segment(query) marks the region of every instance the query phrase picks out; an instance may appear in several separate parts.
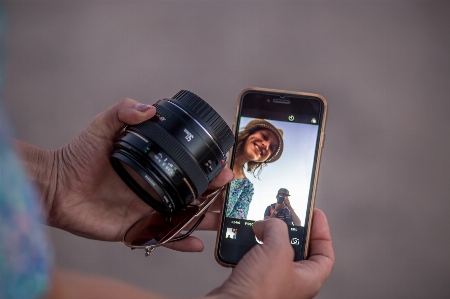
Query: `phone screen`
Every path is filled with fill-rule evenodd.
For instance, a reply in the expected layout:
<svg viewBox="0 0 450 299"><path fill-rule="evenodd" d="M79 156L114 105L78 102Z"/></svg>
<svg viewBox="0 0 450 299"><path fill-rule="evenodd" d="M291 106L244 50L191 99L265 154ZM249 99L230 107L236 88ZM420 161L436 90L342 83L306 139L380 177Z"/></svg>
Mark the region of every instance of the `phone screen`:
<svg viewBox="0 0 450 299"><path fill-rule="evenodd" d="M269 218L279 218L287 224L290 240L295 252L295 260L304 259L305 241L307 237L309 215L314 188L316 161L317 161L322 122L325 107L323 101L317 97L306 95L288 94L250 90L242 95L235 125L236 140L230 164L236 178L228 185L217 250L217 259L226 264L236 264L251 248L259 243L252 230L253 222Z"/></svg>

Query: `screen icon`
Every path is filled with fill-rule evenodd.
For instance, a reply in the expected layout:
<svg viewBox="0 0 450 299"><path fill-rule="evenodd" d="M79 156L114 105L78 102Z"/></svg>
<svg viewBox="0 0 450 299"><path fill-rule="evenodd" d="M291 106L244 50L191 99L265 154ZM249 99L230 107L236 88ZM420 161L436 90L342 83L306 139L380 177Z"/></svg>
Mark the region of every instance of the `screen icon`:
<svg viewBox="0 0 450 299"><path fill-rule="evenodd" d="M291 244L294 245L299 245L299 239L297 238L292 238L291 240Z"/></svg>
<svg viewBox="0 0 450 299"><path fill-rule="evenodd" d="M294 117L295 116L292 115L288 116L289 121L294 121Z"/></svg>
<svg viewBox="0 0 450 299"><path fill-rule="evenodd" d="M228 227L226 233L226 238L229 239L236 239L237 237L237 228L234 228Z"/></svg>
<svg viewBox="0 0 450 299"><path fill-rule="evenodd" d="M261 242L255 235L256 242L259 244L263 244L262 240Z"/></svg>

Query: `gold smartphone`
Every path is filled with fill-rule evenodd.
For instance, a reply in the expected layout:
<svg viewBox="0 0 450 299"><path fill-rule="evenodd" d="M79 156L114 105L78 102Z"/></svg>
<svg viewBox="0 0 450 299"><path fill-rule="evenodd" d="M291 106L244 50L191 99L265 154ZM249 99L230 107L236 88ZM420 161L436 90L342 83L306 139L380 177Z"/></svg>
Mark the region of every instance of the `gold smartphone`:
<svg viewBox="0 0 450 299"><path fill-rule="evenodd" d="M255 237L252 228L253 222L270 218L278 218L285 222L289 231L289 240L295 252L295 261L306 259L308 255L309 239L321 153L323 145L327 103L323 97L317 94L261 88L249 88L242 91L238 100L233 130L235 134L235 145L230 151L229 167L233 170L235 177L227 186L221 218L221 222L216 241L215 257L219 264L229 267L234 267L252 247L262 243Z"/></svg>

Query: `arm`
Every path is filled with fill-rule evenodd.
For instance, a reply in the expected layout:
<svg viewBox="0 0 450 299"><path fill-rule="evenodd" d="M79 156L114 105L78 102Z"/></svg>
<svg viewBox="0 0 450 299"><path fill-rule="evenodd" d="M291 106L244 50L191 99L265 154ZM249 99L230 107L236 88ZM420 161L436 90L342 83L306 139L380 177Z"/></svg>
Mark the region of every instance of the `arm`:
<svg viewBox="0 0 450 299"><path fill-rule="evenodd" d="M30 180L38 190L40 202L42 208L45 216L49 215L52 205L53 200L57 191L57 180L56 171L54 171L55 165L55 152L46 150L24 143L15 139L13 144L26 171Z"/></svg>
<svg viewBox="0 0 450 299"><path fill-rule="evenodd" d="M297 226L301 226L301 221L297 214L296 214L294 209L293 209L290 205L289 203L288 207L291 213L292 219L293 224Z"/></svg>
<svg viewBox="0 0 450 299"><path fill-rule="evenodd" d="M285 204L289 210L291 214L293 224L297 226L300 226L301 224L300 218L298 216L295 212L295 211L292 206L291 207L290 200L287 198L285 198L284 201Z"/></svg>
<svg viewBox="0 0 450 299"><path fill-rule="evenodd" d="M46 299L77 299L81 298L86 299L96 299L100 298L117 299L160 299L167 298L160 295L153 294L147 291L120 281L109 278L78 273L57 269L54 274L52 287Z"/></svg>
<svg viewBox="0 0 450 299"><path fill-rule="evenodd" d="M279 212L283 209L283 205L276 203L275 206L274 210L272 212L269 217L265 217L265 219L273 218L277 218L277 214ZM276 214L275 211L277 212Z"/></svg>

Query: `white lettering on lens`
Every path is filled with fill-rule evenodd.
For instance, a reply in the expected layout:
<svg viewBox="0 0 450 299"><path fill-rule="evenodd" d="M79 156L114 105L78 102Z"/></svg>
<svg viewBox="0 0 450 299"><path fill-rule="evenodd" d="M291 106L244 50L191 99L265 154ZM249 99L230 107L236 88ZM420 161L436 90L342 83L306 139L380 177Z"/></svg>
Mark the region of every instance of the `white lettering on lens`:
<svg viewBox="0 0 450 299"><path fill-rule="evenodd" d="M153 186L155 186L155 182L147 175L145 175L145 178L148 180L146 181L150 181L148 182Z"/></svg>
<svg viewBox="0 0 450 299"><path fill-rule="evenodd" d="M166 120L165 117L164 117L157 113L156 116L160 119L158 120L165 121Z"/></svg>
<svg viewBox="0 0 450 299"><path fill-rule="evenodd" d="M194 137L195 136L191 133L185 128L184 131L186 134L185 138L189 143Z"/></svg>

